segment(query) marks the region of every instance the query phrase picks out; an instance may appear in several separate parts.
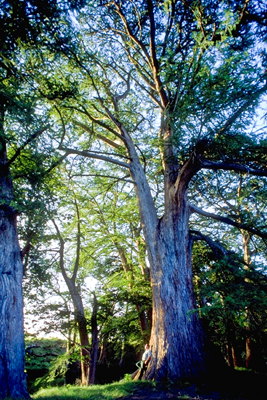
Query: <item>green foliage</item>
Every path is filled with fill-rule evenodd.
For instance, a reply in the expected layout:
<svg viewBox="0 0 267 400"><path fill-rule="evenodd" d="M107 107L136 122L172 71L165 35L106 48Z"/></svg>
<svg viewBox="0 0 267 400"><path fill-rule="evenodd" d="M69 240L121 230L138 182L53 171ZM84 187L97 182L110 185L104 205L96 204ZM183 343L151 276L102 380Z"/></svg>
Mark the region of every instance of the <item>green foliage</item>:
<svg viewBox="0 0 267 400"><path fill-rule="evenodd" d="M60 355L66 352L66 342L59 339L38 339L34 338L26 337L25 343L26 347L26 363L27 361L26 368L29 369L46 369L50 368L51 362Z"/></svg>
<svg viewBox="0 0 267 400"><path fill-rule="evenodd" d="M50 383L56 379L57 375L60 375L62 379L66 370L67 355L66 354L66 342L59 339L37 339L26 336L25 347L26 345L26 360L25 367L28 377L28 387L29 391L36 391L36 388L40 387L40 383L46 382ZM61 369L64 364L65 368Z"/></svg>
<svg viewBox="0 0 267 400"><path fill-rule="evenodd" d="M249 268L242 263L242 258L237 255L232 253L231 258L226 259L216 260L207 248L203 248L203 246L197 246L194 253L193 264L198 271L195 280L197 297L199 304L199 311L208 328L212 341L218 345L224 354L228 338L234 335L236 343L236 351L238 348L243 359L238 361L245 364L245 343L248 333L247 329L249 326L249 336L252 341L262 347L262 354L266 358L266 342L267 320L266 316L267 296L266 267L261 271L258 265L250 265ZM259 361L258 366L254 364L254 368L262 368Z"/></svg>

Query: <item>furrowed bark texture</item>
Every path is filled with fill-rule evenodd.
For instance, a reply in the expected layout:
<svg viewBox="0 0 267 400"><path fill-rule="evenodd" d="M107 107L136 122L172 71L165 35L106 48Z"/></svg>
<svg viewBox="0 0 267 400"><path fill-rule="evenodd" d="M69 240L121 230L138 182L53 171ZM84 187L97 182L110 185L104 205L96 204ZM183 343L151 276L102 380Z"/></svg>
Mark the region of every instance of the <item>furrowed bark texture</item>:
<svg viewBox="0 0 267 400"><path fill-rule="evenodd" d="M196 153L188 161L181 169L175 182L171 168L166 168L168 172L165 181L165 215L159 220L156 216L155 209L144 173L131 153L132 163L130 167L131 174L134 181L144 233L146 241L151 269L151 281L153 297L153 305L152 328L150 343L152 351L152 359L143 378L148 379L163 380L167 378L172 380L196 378L207 372L208 358L206 351L205 335L197 312L192 312L195 308L195 304L191 265L191 243L189 235L189 207L187 197L187 187L192 177L199 169Z"/></svg>
<svg viewBox="0 0 267 400"><path fill-rule="evenodd" d="M12 183L7 166L7 161L5 145L2 139L0 142L0 399L8 398L17 399L29 398L26 385L26 375L24 371L25 352L23 328L23 305L22 286L23 268L21 258L16 225L16 217L10 203L13 199L13 190Z"/></svg>
<svg viewBox="0 0 267 400"><path fill-rule="evenodd" d="M153 318L151 338L152 354L152 361L144 378L161 380L167 378L172 380L199 377L206 369L205 361L204 336L198 314L192 312L195 308L191 266L191 253L189 247L188 210L185 203L177 212L171 212L165 215L159 223L156 233L157 251L157 258L153 260L152 277L153 305Z"/></svg>

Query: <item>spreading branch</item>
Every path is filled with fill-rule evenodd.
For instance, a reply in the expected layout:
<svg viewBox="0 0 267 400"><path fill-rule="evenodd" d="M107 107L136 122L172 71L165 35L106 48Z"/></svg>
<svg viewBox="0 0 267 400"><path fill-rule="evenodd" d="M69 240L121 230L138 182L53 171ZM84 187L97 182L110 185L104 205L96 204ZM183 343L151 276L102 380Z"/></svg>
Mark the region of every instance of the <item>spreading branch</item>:
<svg viewBox="0 0 267 400"><path fill-rule="evenodd" d="M111 140L102 135L98 134L96 134L96 138L100 139L101 140L111 146L117 149L121 149L122 147L122 146ZM81 127L84 130L90 133L91 134L93 133L91 129L86 125L80 122L80 121L75 120L73 121L74 125Z"/></svg>
<svg viewBox="0 0 267 400"><path fill-rule="evenodd" d="M198 231L192 230L190 230L191 239L194 241L199 240L204 240L209 246L213 252L216 256L216 257L221 258L227 257L229 254L229 253L222 244L220 244L211 239L210 237Z"/></svg>
<svg viewBox="0 0 267 400"><path fill-rule="evenodd" d="M125 178L130 175L128 175L125 177L120 177L108 175L98 174L72 174L70 177L70 178L79 176L88 177L96 177L112 179L119 181L122 181L133 184L135 183L131 180Z"/></svg>
<svg viewBox="0 0 267 400"><path fill-rule="evenodd" d="M59 150L64 151L66 155L74 154L88 158L91 158L100 160L112 163L119 166L129 169L130 168L129 164L125 163L126 162L119 161L110 157L98 154L88 151L77 150L64 147L60 146Z"/></svg>
<svg viewBox="0 0 267 400"><path fill-rule="evenodd" d="M243 173L247 173L251 175L258 176L267 177L267 170L255 169L253 169L247 166L232 162L217 162L211 161L204 159L203 158L200 162L201 164L201 168L216 170L224 170L235 171Z"/></svg>
<svg viewBox="0 0 267 400"><path fill-rule="evenodd" d="M196 213L203 216L214 219L216 220L224 223L238 228L239 229L243 229L264 239L266 239L267 237L267 233L262 232L259 230L251 227L245 224L240 223L232 220L230 218L221 216L216 214L205 211L196 206L192 204L190 204L190 212L192 213Z"/></svg>

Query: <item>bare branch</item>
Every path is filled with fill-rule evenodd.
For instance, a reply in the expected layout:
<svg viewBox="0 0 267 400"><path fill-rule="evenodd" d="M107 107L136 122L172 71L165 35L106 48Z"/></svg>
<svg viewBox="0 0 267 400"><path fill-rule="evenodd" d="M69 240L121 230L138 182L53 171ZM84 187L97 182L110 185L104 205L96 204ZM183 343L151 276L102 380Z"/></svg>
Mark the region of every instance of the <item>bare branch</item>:
<svg viewBox="0 0 267 400"><path fill-rule="evenodd" d="M66 129L64 120L61 112L59 108L55 105L55 108L58 113L59 114L63 129L63 134L61 138L60 144L61 146L65 138L66 134Z"/></svg>
<svg viewBox="0 0 267 400"><path fill-rule="evenodd" d="M45 175L49 173L61 163L67 156L67 154L66 154L61 157L55 162L45 171L43 175Z"/></svg>
<svg viewBox="0 0 267 400"><path fill-rule="evenodd" d="M60 244L60 263L59 261L61 271L63 276L65 280L65 281L69 280L69 279L66 272L64 264L64 240L61 235L59 228L54 219L51 219L57 232L58 237Z"/></svg>
<svg viewBox="0 0 267 400"><path fill-rule="evenodd" d="M109 126L98 119L94 117L82 106L82 110L76 107L72 106L68 106L68 108L73 109L85 115L93 122L107 130L113 134L121 140L123 141L121 142L125 142L125 138ZM93 106L96 110L98 112L104 115L105 115L105 117L110 119L110 116L103 113L94 106ZM101 105L105 110L106 112L106 108L103 104L103 101L100 97L99 99L95 99L98 100L101 104ZM83 125L82 127L88 131L90 133L92 133L90 129L84 124ZM79 121L75 120L74 123L78 125L78 121L80 123Z"/></svg>
<svg viewBox="0 0 267 400"><path fill-rule="evenodd" d="M143 51L147 61L152 71L152 69L153 69L149 55L145 46L145 45L134 36L124 15L119 5L117 3L116 6L116 11L117 13L120 17L124 25L129 38L135 43L137 44L139 48Z"/></svg>
<svg viewBox="0 0 267 400"><path fill-rule="evenodd" d="M170 2L172 3L168 6L171 7L171 13L169 10L168 24L167 22L166 28L164 42L163 41L162 57L164 57L166 50L166 48L168 41L169 34L171 30L173 24L175 9L175 4L174 2Z"/></svg>
<svg viewBox="0 0 267 400"><path fill-rule="evenodd" d="M157 90L160 96L163 106L166 108L168 104L168 100L160 79L159 70L159 66L158 61L156 55L155 34L155 24L154 15L153 4L152 0L147 0L148 12L149 17L150 21L150 48L153 66L153 69L152 69Z"/></svg>
<svg viewBox="0 0 267 400"><path fill-rule="evenodd" d="M116 95L114 96L116 100L117 101L118 101L122 100L126 98L130 91L130 84L131 72L129 72L128 75L126 83L127 87L125 92L124 93L120 95Z"/></svg>

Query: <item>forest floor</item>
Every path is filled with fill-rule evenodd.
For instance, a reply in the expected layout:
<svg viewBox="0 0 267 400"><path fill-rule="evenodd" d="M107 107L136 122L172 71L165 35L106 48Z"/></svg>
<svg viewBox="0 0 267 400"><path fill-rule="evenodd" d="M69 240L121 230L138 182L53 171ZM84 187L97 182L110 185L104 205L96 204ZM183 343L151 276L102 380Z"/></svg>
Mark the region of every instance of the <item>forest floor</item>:
<svg viewBox="0 0 267 400"><path fill-rule="evenodd" d="M267 374L257 374L245 371L234 371L232 374L222 377L218 380L211 382L190 385L189 383L181 385L163 385L158 384L154 386L139 386L133 395L125 396L119 400L267 400Z"/></svg>

